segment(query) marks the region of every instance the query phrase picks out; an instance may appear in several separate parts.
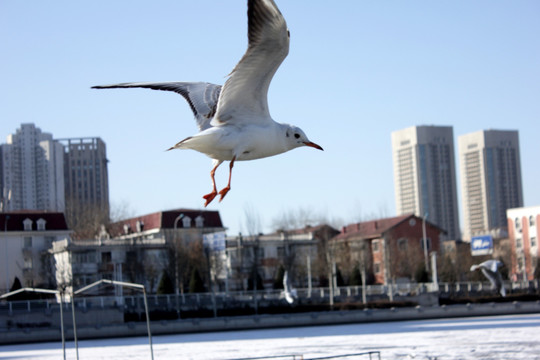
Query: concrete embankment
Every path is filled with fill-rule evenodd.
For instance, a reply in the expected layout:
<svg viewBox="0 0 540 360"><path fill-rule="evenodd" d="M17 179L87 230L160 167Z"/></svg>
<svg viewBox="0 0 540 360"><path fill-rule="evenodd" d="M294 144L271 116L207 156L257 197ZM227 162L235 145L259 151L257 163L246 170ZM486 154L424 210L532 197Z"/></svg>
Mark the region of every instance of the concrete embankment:
<svg viewBox="0 0 540 360"><path fill-rule="evenodd" d="M359 323L412 320L480 316L540 313L540 301L528 302L496 303L440 306L422 306L402 308L356 310L301 313L277 315L264 315L208 318L166 321L152 321L151 326L152 335L174 334L271 328L305 326L314 326ZM145 322L131 323L102 326L77 326L77 333L78 339L106 338L114 337L147 336L147 326ZM9 344L45 341L61 341L61 332L59 327L53 328L42 328L12 329L0 332L0 344ZM73 329L71 323L65 326L66 340L73 340Z"/></svg>

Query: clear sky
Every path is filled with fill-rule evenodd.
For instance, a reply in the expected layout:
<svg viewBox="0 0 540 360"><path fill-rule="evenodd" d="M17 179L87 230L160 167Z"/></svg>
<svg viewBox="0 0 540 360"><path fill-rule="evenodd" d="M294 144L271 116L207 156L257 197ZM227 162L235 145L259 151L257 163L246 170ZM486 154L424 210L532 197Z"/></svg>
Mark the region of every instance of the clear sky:
<svg viewBox="0 0 540 360"><path fill-rule="evenodd" d="M373 216L395 216L390 132L416 125L453 125L456 150L458 135L485 129L519 130L525 206L540 205L539 167L540 97L540 1L452 1L276 0L292 32L290 54L278 71L270 87L269 108L275 121L299 125L313 141L324 147L324 152L305 147L266 159L235 163L232 189L222 203L214 202L207 209L218 210L230 232L247 231L246 210L254 211L260 219L260 231L268 231L274 219L288 212L306 212L335 223L351 223ZM163 151L197 130L188 104L178 94L141 89L91 90L90 86L131 81L205 81L222 84L245 50L247 43L246 0L67 1L0 0L0 137L3 141L23 123L33 123L56 138L98 136L107 143L111 202L115 207L127 206L134 216L174 208L203 208L202 196L211 190L210 177L211 159L191 150ZM217 171L218 188L226 184L228 168L227 162Z"/></svg>

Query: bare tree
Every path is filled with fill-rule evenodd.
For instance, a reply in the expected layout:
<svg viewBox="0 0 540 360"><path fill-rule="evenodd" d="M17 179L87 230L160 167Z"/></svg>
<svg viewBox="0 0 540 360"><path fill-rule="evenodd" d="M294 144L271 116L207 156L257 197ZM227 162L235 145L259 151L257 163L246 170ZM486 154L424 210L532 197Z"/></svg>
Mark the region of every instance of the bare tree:
<svg viewBox="0 0 540 360"><path fill-rule="evenodd" d="M93 239L99 231L100 225L109 223L109 212L97 204L82 204L72 198L70 201L66 201L65 215L67 224L70 229L74 231L73 237L79 239Z"/></svg>
<svg viewBox="0 0 540 360"><path fill-rule="evenodd" d="M261 219L259 214L253 204L249 203L244 206L244 226L248 235L254 236L262 232Z"/></svg>
<svg viewBox="0 0 540 360"><path fill-rule="evenodd" d="M157 265L159 261L154 257L147 253L143 260L143 267L146 279L149 285L150 291L154 291L155 286L158 279L160 275L160 269Z"/></svg>
<svg viewBox="0 0 540 360"><path fill-rule="evenodd" d="M75 199L71 199L66 202L65 216L67 224L70 229L74 231L73 237L77 239L91 239L96 237L99 233L102 225L107 225L113 222L119 221L133 216L133 210L131 210L127 202L121 202L113 205L110 209L99 204L84 204Z"/></svg>
<svg viewBox="0 0 540 360"><path fill-rule="evenodd" d="M352 216L352 222L361 222L388 217L389 212L386 203L379 203L376 210L365 213L361 205L358 201L351 210Z"/></svg>
<svg viewBox="0 0 540 360"><path fill-rule="evenodd" d="M300 207L295 210L290 209L285 211L281 212L279 216L273 219L272 224L272 228L276 230L290 230L302 228L308 225L312 225L314 224L321 223L322 217L314 213L313 209Z"/></svg>
<svg viewBox="0 0 540 360"><path fill-rule="evenodd" d="M245 227L247 231L248 238L248 242L243 241L240 247L239 256L241 257L240 262L240 273L244 289L247 286L251 278L251 286L256 293L258 283L259 273L259 252L260 246L259 235L261 232L261 220L259 214L252 204L247 204L244 209L245 221ZM247 252L250 256L246 257ZM249 248L245 248L247 244ZM249 279L246 283L245 279Z"/></svg>
<svg viewBox="0 0 540 360"><path fill-rule="evenodd" d="M135 212L128 201L124 200L118 202L112 203L110 210L109 218L112 223L120 221L124 219L130 218L135 216Z"/></svg>
<svg viewBox="0 0 540 360"><path fill-rule="evenodd" d="M144 250L141 245L136 243L137 242L133 242L126 246L125 257L124 271L128 277L130 282L137 283L143 283L146 279L145 269L143 265Z"/></svg>
<svg viewBox="0 0 540 360"><path fill-rule="evenodd" d="M388 256L390 272L393 281L400 278L405 278L410 280L414 279L416 271L418 270L418 264L423 264L423 253L420 244L414 239L402 238L388 244L389 251Z"/></svg>
<svg viewBox="0 0 540 360"><path fill-rule="evenodd" d="M187 243L188 239L175 235L175 239L168 243L166 254L166 266L163 267L168 269L168 273L175 283L175 287L180 294L184 294L185 289L188 284L190 277L192 268L191 251Z"/></svg>
<svg viewBox="0 0 540 360"><path fill-rule="evenodd" d="M202 277L206 283L206 277L208 265L207 264L207 259L204 252L204 248L201 240L191 242L187 245L189 270L191 275L192 270L196 269Z"/></svg>

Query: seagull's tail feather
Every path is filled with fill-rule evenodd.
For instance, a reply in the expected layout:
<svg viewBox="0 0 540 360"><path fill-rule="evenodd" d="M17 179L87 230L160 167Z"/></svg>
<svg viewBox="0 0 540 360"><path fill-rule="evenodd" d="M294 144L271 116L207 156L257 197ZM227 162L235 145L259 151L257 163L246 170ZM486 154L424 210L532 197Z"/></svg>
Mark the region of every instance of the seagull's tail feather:
<svg viewBox="0 0 540 360"><path fill-rule="evenodd" d="M133 88L147 88L155 90L168 91L172 91L181 95L185 98L194 114L199 128L201 131L210 127L210 121L214 116L217 109L217 105L222 86L204 82L133 82L131 83L123 83L93 86L93 89Z"/></svg>
<svg viewBox="0 0 540 360"><path fill-rule="evenodd" d="M173 146L166 150L168 151L176 149L178 149L187 148L184 145L186 144L184 143L192 139L193 137L190 136L179 142Z"/></svg>

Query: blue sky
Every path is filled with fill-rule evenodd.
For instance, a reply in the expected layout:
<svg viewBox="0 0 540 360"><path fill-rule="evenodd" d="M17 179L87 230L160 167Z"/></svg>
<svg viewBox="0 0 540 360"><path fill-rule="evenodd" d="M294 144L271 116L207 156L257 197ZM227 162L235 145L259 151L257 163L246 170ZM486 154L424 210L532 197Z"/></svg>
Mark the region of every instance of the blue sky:
<svg viewBox="0 0 540 360"><path fill-rule="evenodd" d="M453 125L456 149L458 135L485 129L510 129L519 131L525 206L540 205L538 135L540 131L540 2L536 1L300 1L276 0L291 31L291 51L271 83L269 98L270 112L276 121L298 125L326 151L302 148L271 158L235 164L232 189L222 203L214 202L207 209L218 210L230 232L247 231L246 210L254 211L260 219L260 231L268 231L274 219L287 212L303 212L336 223L351 223L375 216L393 216L395 212L390 132L416 125ZM247 42L246 0L71 1L1 0L0 7L1 80L0 95L0 137L3 141L23 123L32 122L56 138L98 136L107 143L112 206L127 206L134 215L175 208L203 208L202 196L210 191L211 159L192 151L163 151L197 130L190 109L180 95L143 89L91 90L92 85L134 81L205 81L222 84L245 50ZM217 173L218 188L226 185L228 166L224 163Z"/></svg>

